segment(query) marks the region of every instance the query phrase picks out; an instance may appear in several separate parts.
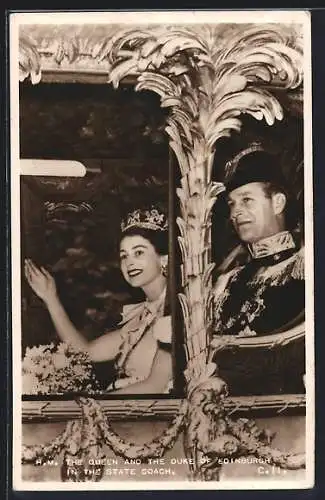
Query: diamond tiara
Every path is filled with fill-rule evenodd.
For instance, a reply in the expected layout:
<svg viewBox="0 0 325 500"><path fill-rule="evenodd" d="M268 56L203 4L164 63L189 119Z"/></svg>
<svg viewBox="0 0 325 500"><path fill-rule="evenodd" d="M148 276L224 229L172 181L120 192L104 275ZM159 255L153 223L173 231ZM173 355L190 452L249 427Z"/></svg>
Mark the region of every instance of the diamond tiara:
<svg viewBox="0 0 325 500"><path fill-rule="evenodd" d="M164 231L168 229L168 222L166 218L165 214L159 212L156 208L152 208L151 210L146 210L137 209L127 215L126 219L122 221L121 226L122 233L128 229L133 227L137 227L139 228Z"/></svg>

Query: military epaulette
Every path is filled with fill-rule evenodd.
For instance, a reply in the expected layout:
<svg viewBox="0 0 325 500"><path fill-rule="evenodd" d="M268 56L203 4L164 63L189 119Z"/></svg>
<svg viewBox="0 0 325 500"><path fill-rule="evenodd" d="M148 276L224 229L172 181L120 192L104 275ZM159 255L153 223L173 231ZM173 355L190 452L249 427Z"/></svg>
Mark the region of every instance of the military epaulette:
<svg viewBox="0 0 325 500"><path fill-rule="evenodd" d="M293 279L302 280L306 279L305 278L305 256L304 247L301 247L299 251L295 254L295 257L293 265L291 274Z"/></svg>
<svg viewBox="0 0 325 500"><path fill-rule="evenodd" d="M294 255L285 260L274 265L268 267L260 273L258 273L255 279L251 282L252 284L259 283L263 283L263 282L269 286L279 286L283 285L292 279L297 280L304 280L305 276L304 253L304 247L301 247Z"/></svg>

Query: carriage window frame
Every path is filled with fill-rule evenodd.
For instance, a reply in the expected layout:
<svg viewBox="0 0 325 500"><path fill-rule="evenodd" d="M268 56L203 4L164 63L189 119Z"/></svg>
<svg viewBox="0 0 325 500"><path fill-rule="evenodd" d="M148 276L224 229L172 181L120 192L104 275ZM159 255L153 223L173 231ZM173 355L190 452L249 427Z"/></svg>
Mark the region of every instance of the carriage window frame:
<svg viewBox="0 0 325 500"><path fill-rule="evenodd" d="M176 386L177 394L171 395L162 394L156 395L131 395L123 396L104 394L90 396L100 401L104 412L110 419L115 420L150 419L155 418L163 420L169 420L176 414L182 399L186 398L185 388L179 379ZM305 394L285 395L227 397L225 401L225 409L231 414L242 416L272 416L288 414L305 414L306 400ZM57 421L63 421L77 418L81 415L81 411L76 402L75 397L86 394L69 394L64 395L32 396L22 395L22 422ZM78 68L74 70L49 67L44 69L42 73L42 83L84 83L96 85L107 83L107 73L101 67L97 71ZM177 162L173 153L169 149L169 221L172 228L169 232L169 247L171 262L171 266L175 265L175 255L177 242L176 227L176 178ZM175 353L183 343L183 334L181 338L173 339L173 373L175 381L176 362ZM179 320L179 310L173 301L172 314L173 331L175 331L175 325ZM175 273L170 273L170 284L175 285ZM124 82L130 85L134 84L134 80L128 77ZM173 292L175 298L177 298L177 293L174 287Z"/></svg>

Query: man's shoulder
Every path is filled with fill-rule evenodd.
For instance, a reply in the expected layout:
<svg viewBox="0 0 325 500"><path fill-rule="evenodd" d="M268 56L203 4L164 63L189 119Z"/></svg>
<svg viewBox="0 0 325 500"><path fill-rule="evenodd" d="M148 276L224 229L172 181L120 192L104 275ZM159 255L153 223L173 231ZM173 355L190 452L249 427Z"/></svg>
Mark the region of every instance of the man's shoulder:
<svg viewBox="0 0 325 500"><path fill-rule="evenodd" d="M305 257L304 246L301 246L293 255L279 262L274 262L270 265L263 267L261 271L257 273L256 279L261 279L263 280L268 278L281 279L285 281L292 279L295 280L305 280ZM239 275L246 267L248 263L237 264L230 269L219 274L214 283L214 293L218 294L225 290L228 284Z"/></svg>
<svg viewBox="0 0 325 500"><path fill-rule="evenodd" d="M293 261L293 266L292 273L294 278L297 279L304 280L305 278L305 248L306 247L302 246L301 247L294 255Z"/></svg>
<svg viewBox="0 0 325 500"><path fill-rule="evenodd" d="M292 255L284 259L279 261L280 262L274 261L271 265L264 267L257 277L257 280L261 279L264 280L269 280L273 283L279 285L284 284L292 280L304 281L305 277L305 262L304 247L301 247Z"/></svg>

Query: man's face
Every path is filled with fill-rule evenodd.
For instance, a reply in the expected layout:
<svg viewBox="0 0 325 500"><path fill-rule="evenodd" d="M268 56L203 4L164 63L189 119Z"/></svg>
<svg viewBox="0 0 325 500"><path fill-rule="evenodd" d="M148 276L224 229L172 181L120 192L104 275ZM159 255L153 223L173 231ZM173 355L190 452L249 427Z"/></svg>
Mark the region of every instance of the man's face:
<svg viewBox="0 0 325 500"><path fill-rule="evenodd" d="M244 243L252 243L264 238L272 235L282 230L278 217L279 212L277 211L274 195L270 197L266 195L264 188L264 184L260 182L254 182L239 187L230 192L228 196L228 203L230 211L230 218L239 237Z"/></svg>

